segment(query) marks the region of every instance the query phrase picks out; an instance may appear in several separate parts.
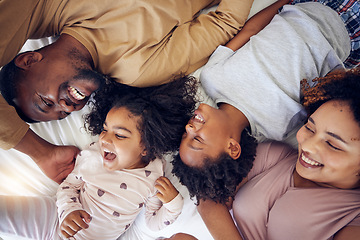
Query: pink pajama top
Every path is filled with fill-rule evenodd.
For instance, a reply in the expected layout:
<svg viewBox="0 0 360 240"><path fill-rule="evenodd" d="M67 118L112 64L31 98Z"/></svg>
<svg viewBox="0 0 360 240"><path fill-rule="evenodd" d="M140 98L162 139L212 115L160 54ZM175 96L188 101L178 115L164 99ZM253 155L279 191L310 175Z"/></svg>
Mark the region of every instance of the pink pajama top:
<svg viewBox="0 0 360 240"><path fill-rule="evenodd" d="M128 229L142 209L146 208L145 216L148 227L153 230L159 230L174 222L181 212L183 204L183 198L179 193L171 202L164 204L155 196L157 192L155 185L155 181L161 176L163 176L163 162L159 159L150 162L146 167L142 168L117 171L108 171L103 168L102 158L98 143L92 143L88 149L82 151L77 158L75 167L73 171L59 187L57 194L57 201L59 221L60 224L69 213L76 210L84 210L91 215L92 219L88 228L80 231L74 236L77 239L103 239L116 239Z"/></svg>
<svg viewBox="0 0 360 240"><path fill-rule="evenodd" d="M256 159L253 168L248 176L248 182L238 191L233 204L234 217L238 226L239 230L245 239L292 240L313 240L332 239L333 235L347 225L360 226L360 189L350 190L327 188L300 188L294 187L293 173L297 159L297 152L286 145L277 142L261 144L258 146Z"/></svg>

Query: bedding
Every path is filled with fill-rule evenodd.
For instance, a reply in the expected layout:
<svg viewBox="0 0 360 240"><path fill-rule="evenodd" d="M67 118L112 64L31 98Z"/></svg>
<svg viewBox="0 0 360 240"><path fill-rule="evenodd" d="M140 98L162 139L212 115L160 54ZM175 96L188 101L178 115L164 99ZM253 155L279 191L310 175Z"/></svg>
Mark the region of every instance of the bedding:
<svg viewBox="0 0 360 240"><path fill-rule="evenodd" d="M0 195L7 195L38 196L55 196L58 185L44 175L31 158L24 154L12 149L7 151L0 149ZM212 238L196 209L195 199L190 199L189 194L186 188L180 184L177 178L171 174L171 167L169 155L166 158L168 164L166 164L165 174L184 197L184 205L182 213L173 224L158 232L154 232L147 228L143 211L137 218L133 225L123 235L120 239L140 240L154 239L161 237L169 237L175 233L179 232L183 232L191 234L201 240L213 239ZM59 145L74 145L82 149L88 144L97 140L97 137L89 135L84 126L83 115L89 112L89 107L85 106L81 111L75 112L63 120L31 124L31 129L49 142ZM39 40L29 40L21 50L24 51L38 48L53 41L53 37ZM270 4L276 0L255 0L249 17ZM198 93L202 102L214 105L213 101L207 96L201 86ZM287 141L294 146L296 146L295 138L293 137L296 130L290 135ZM0 239L8 240L21 238L15 236L2 236L0 232ZM198 78L202 68L200 68L192 74Z"/></svg>

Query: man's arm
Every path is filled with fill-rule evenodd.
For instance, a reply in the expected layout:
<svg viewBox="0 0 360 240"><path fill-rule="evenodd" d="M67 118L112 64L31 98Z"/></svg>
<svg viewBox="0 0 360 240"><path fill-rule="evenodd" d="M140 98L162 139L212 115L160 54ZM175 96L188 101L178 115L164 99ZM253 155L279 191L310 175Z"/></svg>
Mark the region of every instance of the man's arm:
<svg viewBox="0 0 360 240"><path fill-rule="evenodd" d="M24 122L17 114L14 108L7 103L4 98L0 95L0 148L7 150L13 148L31 157L44 173L51 179L58 183L59 183L71 172L74 167L74 159L80 150L74 146L58 146L51 144L40 137L29 128L29 125Z"/></svg>
<svg viewBox="0 0 360 240"><path fill-rule="evenodd" d="M265 26L269 24L272 19L278 12L279 8L280 8L284 5L289 3L291 1L289 0L278 0L278 1L272 4L266 8L262 10L249 19L245 24L242 30L230 41L225 46L235 51L241 47L249 41L250 37L256 34L262 30Z"/></svg>
<svg viewBox="0 0 360 240"><path fill-rule="evenodd" d="M30 129L29 128L24 136L20 141L14 148L15 149L26 154L34 160L34 161L46 175L57 183L61 183L74 168L75 160L76 157L80 151L77 147L73 146L57 146L50 143L41 138Z"/></svg>
<svg viewBox="0 0 360 240"><path fill-rule="evenodd" d="M207 14L201 14L193 20L177 27L168 38L164 38L163 42L159 43L159 48L148 60L141 68L138 79L131 84L141 87L151 85L161 84L171 80L180 74L189 74L205 64L208 58L217 47L222 44L226 44L230 39L234 37L243 26L250 12L253 0L222 0L217 8L215 12L210 12Z"/></svg>

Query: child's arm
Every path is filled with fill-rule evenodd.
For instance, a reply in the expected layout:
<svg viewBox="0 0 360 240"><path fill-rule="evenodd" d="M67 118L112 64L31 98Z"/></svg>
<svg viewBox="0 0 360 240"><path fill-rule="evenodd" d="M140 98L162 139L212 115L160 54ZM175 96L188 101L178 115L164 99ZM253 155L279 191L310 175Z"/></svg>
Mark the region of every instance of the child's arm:
<svg viewBox="0 0 360 240"><path fill-rule="evenodd" d="M161 177L157 179L155 187L158 191L157 195L149 198L146 203L146 212L145 216L147 224L149 228L155 231L160 230L170 224L174 222L180 214L183 206L183 199L181 195L172 184L169 179L165 177Z"/></svg>
<svg viewBox="0 0 360 240"><path fill-rule="evenodd" d="M336 240L356 239L358 239L360 235L360 226L345 226L344 228L340 230L335 234L333 239Z"/></svg>
<svg viewBox="0 0 360 240"><path fill-rule="evenodd" d="M198 239L191 235L184 233L178 233L173 235L169 238L157 238L160 240L160 239L165 240L198 240Z"/></svg>
<svg viewBox="0 0 360 240"><path fill-rule="evenodd" d="M269 24L273 17L278 13L278 9L282 7L284 5L290 2L290 0L278 0L278 1L272 4L266 8L259 12L253 16L246 22L244 26L235 37L226 44L226 46L234 51L235 51L240 48L248 42L251 36L255 35L262 30L265 26Z"/></svg>
<svg viewBox="0 0 360 240"><path fill-rule="evenodd" d="M243 240L230 214L227 206L210 200L200 200L200 204L197 208L205 224L209 230L212 236L216 240L225 240L229 239L236 240Z"/></svg>
<svg viewBox="0 0 360 240"><path fill-rule="evenodd" d="M60 229L63 235L67 238L72 236L82 229L87 228L91 218L89 214L83 210L82 206L79 199L80 196L81 186L85 183L72 172L61 184L58 189L57 194L57 199L56 203L58 208L58 214Z"/></svg>
<svg viewBox="0 0 360 240"><path fill-rule="evenodd" d="M82 210L75 210L67 215L64 219L60 226L61 234L67 238L74 236L77 232L83 229L85 229L89 227L88 223L90 223L91 219L91 217L86 211Z"/></svg>
<svg viewBox="0 0 360 240"><path fill-rule="evenodd" d="M232 217L229 212L232 207L232 199L230 199L228 203L224 205L219 203L217 203L211 200L200 200L197 209L209 231L215 240L230 239L237 240L243 240L236 226ZM236 188L236 193L248 180L248 176L240 182Z"/></svg>
<svg viewBox="0 0 360 240"><path fill-rule="evenodd" d="M159 177L156 182L155 188L160 192L157 193L157 197L161 200L163 204L168 203L174 199L179 193L175 187L173 185L168 178L164 177Z"/></svg>

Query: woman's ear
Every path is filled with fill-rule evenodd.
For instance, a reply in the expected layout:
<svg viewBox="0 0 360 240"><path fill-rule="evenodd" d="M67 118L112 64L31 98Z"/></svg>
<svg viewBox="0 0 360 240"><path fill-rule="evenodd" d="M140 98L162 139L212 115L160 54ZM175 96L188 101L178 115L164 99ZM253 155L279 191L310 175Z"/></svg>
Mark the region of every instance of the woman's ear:
<svg viewBox="0 0 360 240"><path fill-rule="evenodd" d="M30 68L34 63L38 63L39 62L43 59L43 55L41 53L37 52L26 52L19 55L15 58L15 65L20 68L24 70L26 70Z"/></svg>
<svg viewBox="0 0 360 240"><path fill-rule="evenodd" d="M239 158L241 154L241 147L239 143L235 140L234 139L230 139L228 146L228 153L230 156L230 157L234 159L234 160Z"/></svg>

